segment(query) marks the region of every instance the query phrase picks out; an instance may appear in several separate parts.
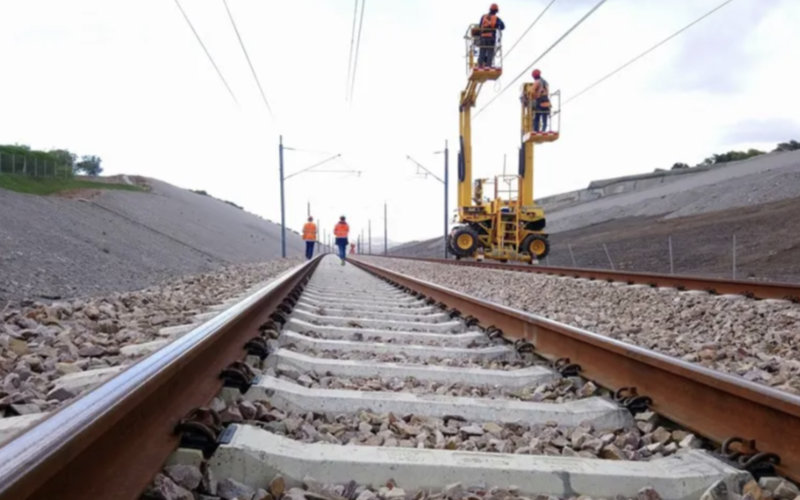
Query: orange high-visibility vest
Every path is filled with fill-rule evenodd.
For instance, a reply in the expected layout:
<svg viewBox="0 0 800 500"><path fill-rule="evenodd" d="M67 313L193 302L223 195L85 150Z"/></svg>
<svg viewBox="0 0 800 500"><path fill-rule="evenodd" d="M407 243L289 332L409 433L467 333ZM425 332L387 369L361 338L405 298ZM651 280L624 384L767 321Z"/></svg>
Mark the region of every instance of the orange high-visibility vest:
<svg viewBox="0 0 800 500"><path fill-rule="evenodd" d="M303 239L307 241L316 241L317 237L317 228L315 223L311 222L307 222L303 227Z"/></svg>
<svg viewBox="0 0 800 500"><path fill-rule="evenodd" d="M494 33L497 25L498 16L490 14L484 14L481 19L481 37L488 38L494 37Z"/></svg>
<svg viewBox="0 0 800 500"><path fill-rule="evenodd" d="M345 222L338 222L334 228L334 234L336 238L347 238L349 233L349 225Z"/></svg>

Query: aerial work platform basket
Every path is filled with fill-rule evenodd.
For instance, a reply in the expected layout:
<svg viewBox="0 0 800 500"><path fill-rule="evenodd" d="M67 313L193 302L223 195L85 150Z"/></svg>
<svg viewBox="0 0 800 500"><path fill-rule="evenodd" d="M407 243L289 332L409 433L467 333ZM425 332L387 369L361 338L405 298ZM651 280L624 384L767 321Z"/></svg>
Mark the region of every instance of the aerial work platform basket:
<svg viewBox="0 0 800 500"><path fill-rule="evenodd" d="M483 83L490 80L497 80L502 74L502 68L503 56L502 54L501 31L497 31L495 40L491 43L485 39L481 39L481 27L477 24L472 24L468 28L464 36L466 49L466 57L467 73L469 80L478 83ZM479 64L480 50L491 51L490 64L486 65Z"/></svg>
<svg viewBox="0 0 800 500"><path fill-rule="evenodd" d="M539 143L552 142L560 138L561 112L561 98L560 89L549 95L551 106L548 110L537 109L535 102L524 102L522 108L522 143ZM534 131L534 121L537 114L546 114L548 125L545 130ZM521 96L528 95L529 90L533 83L524 83Z"/></svg>

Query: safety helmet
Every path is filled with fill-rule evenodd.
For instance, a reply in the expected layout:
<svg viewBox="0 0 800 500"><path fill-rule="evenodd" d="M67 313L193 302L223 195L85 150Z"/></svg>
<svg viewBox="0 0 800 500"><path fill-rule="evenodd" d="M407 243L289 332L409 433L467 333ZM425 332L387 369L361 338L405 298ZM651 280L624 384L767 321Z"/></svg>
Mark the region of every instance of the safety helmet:
<svg viewBox="0 0 800 500"><path fill-rule="evenodd" d="M496 3L492 3L489 10L493 12L495 12L499 11L499 8L497 4Z"/></svg>
<svg viewBox="0 0 800 500"><path fill-rule="evenodd" d="M533 78L539 78L541 74L541 71L538 69L534 69L532 73Z"/></svg>

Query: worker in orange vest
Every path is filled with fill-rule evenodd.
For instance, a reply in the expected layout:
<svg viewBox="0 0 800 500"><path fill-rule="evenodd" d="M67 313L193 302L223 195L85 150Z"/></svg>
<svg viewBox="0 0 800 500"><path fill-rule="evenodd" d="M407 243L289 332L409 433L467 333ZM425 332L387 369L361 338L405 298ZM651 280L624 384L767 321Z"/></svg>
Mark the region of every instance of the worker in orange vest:
<svg viewBox="0 0 800 500"><path fill-rule="evenodd" d="M533 69L532 76L534 81L530 88L530 93L527 97L530 105L533 106L534 117L533 118L533 132L546 132L548 127L548 121L551 111L551 103L549 97L549 85L547 81L541 77L541 71L538 69Z"/></svg>
<svg viewBox="0 0 800 500"><path fill-rule="evenodd" d="M341 265L345 265L346 249L348 244L349 226L346 221L345 216L341 216L339 222L335 225L334 230L335 242L338 248Z"/></svg>
<svg viewBox="0 0 800 500"><path fill-rule="evenodd" d="M490 6L489 13L482 16L479 23L479 39L478 44L480 48L478 62L478 67L494 67L494 58L497 44L498 32L504 30L505 26L502 20L497 15L499 9L498 4L494 3Z"/></svg>
<svg viewBox="0 0 800 500"><path fill-rule="evenodd" d="M317 226L313 221L313 217L308 216L308 221L304 224L303 229L303 239L306 245L306 256L307 260L312 259L314 254L314 249L315 243L317 239Z"/></svg>

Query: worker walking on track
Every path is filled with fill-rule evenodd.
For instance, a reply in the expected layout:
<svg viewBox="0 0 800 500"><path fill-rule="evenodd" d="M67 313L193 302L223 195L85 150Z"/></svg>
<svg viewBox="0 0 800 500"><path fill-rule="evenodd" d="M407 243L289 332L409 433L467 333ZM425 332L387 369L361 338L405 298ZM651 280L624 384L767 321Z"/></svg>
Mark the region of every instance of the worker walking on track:
<svg viewBox="0 0 800 500"><path fill-rule="evenodd" d="M478 62L478 67L494 67L494 58L497 44L498 32L504 30L505 26L503 22L497 15L499 9L497 4L493 3L490 7L489 13L482 16L479 23L479 46L480 48Z"/></svg>
<svg viewBox="0 0 800 500"><path fill-rule="evenodd" d="M348 243L349 225L347 224L345 216L341 216L339 222L335 225L334 230L335 242L338 248L341 265L345 265L346 251Z"/></svg>
<svg viewBox="0 0 800 500"><path fill-rule="evenodd" d="M533 132L543 132L547 131L548 125L548 119L551 112L551 103L549 97L549 85L547 81L541 77L541 71L538 69L533 69L532 76L534 80L533 84L530 88L530 93L527 97L529 101L529 105L533 106Z"/></svg>
<svg viewBox="0 0 800 500"><path fill-rule="evenodd" d="M313 221L313 217L308 216L308 221L304 224L303 229L303 239L306 245L306 259L309 260L313 258L314 253L314 249L315 243L317 239L317 226Z"/></svg>

